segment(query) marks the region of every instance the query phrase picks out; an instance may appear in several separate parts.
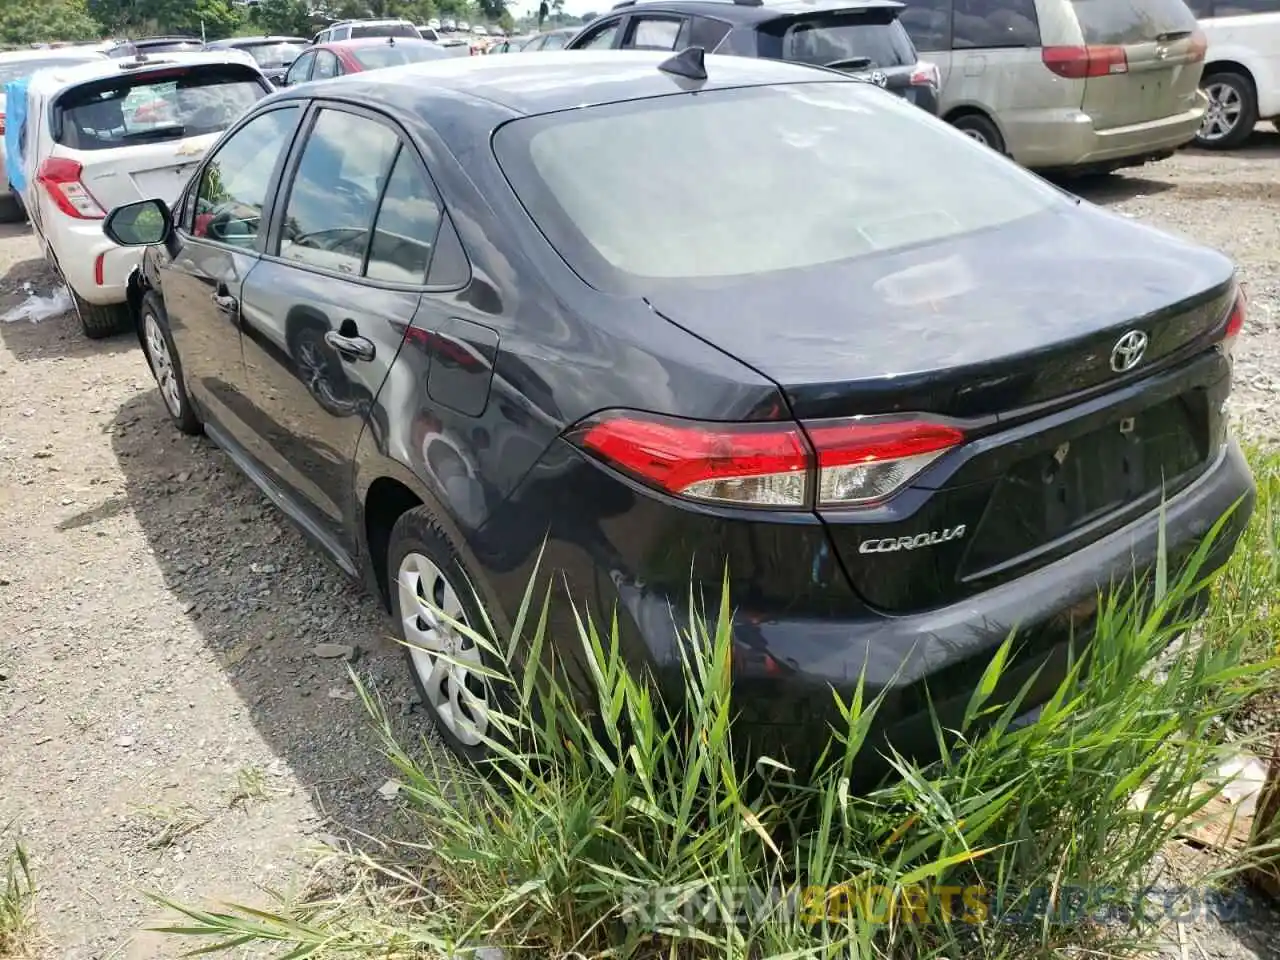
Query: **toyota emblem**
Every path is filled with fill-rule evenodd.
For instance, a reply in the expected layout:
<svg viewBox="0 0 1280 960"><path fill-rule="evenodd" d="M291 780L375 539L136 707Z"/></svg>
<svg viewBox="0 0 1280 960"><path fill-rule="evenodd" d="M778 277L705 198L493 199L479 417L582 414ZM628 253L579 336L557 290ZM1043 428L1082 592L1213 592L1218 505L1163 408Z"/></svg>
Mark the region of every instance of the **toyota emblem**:
<svg viewBox="0 0 1280 960"><path fill-rule="evenodd" d="M888 77L883 71L874 71L870 76L871 82L880 87L883 88L887 87Z"/></svg>
<svg viewBox="0 0 1280 960"><path fill-rule="evenodd" d="M1139 330L1132 330L1123 335L1111 350L1110 363L1111 369L1117 373L1124 373L1132 370L1142 361L1149 342L1147 334Z"/></svg>

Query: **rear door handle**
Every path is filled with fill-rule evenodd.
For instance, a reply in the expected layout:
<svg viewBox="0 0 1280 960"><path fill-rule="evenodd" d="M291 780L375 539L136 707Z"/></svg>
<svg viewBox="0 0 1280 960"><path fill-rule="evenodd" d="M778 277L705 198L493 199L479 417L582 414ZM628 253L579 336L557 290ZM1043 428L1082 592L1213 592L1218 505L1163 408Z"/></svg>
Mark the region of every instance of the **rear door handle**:
<svg viewBox="0 0 1280 960"><path fill-rule="evenodd" d="M375 356L375 346L373 342L361 336L347 336L335 331L329 330L324 337L326 344L336 351L345 359L351 361L359 360L364 361L372 361Z"/></svg>

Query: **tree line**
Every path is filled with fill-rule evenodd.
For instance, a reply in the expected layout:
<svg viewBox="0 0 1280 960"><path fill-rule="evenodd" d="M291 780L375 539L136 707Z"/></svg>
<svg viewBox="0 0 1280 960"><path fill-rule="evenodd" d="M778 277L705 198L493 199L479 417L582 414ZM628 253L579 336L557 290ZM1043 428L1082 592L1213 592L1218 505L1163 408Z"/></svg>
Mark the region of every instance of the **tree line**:
<svg viewBox="0 0 1280 960"><path fill-rule="evenodd" d="M41 42L96 40L100 38L159 34L203 35L210 40L236 35L267 34L310 36L329 18L401 17L420 24L434 17L462 19L499 24L510 29L514 23L504 0L331 0L323 5L301 0L265 0L252 6L227 0L39 0L0 0L0 45L24 45ZM311 13L312 6L323 7L323 14ZM558 12L564 0L550 5Z"/></svg>

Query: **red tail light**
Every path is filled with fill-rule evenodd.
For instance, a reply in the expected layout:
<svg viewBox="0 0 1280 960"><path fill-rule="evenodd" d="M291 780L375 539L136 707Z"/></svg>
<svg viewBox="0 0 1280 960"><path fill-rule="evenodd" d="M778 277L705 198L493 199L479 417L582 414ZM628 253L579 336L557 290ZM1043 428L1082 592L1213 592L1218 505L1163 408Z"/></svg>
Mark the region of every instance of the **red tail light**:
<svg viewBox="0 0 1280 960"><path fill-rule="evenodd" d="M1042 49L1042 60L1045 66L1055 74L1068 79L1087 79L1128 73L1127 57L1123 46L1092 45L1088 46L1047 46Z"/></svg>
<svg viewBox="0 0 1280 960"><path fill-rule="evenodd" d="M42 162L37 172L37 181L44 187L59 210L71 217L78 219L104 219L105 212L81 181L83 169L79 162L66 158L49 157Z"/></svg>
<svg viewBox="0 0 1280 960"><path fill-rule="evenodd" d="M1221 342L1224 351L1230 356L1233 352L1238 336L1246 321L1247 305L1247 300L1242 287L1238 292L1229 315L1223 338Z"/></svg>
<svg viewBox="0 0 1280 960"><path fill-rule="evenodd" d="M935 90L940 88L941 84L939 68L935 64L923 61L919 61L916 66L910 78L910 84L914 86L932 86Z"/></svg>
<svg viewBox="0 0 1280 960"><path fill-rule="evenodd" d="M1207 37L1200 27L1197 26L1193 32L1190 41L1191 46L1190 50L1191 62L1201 62L1205 60L1207 53L1208 42Z"/></svg>
<svg viewBox="0 0 1280 960"><path fill-rule="evenodd" d="M571 431L569 438L577 445L638 480L670 494L690 499L773 509L856 506L882 501L895 493L942 453L964 442L964 434L954 427L916 419L881 420L864 418L804 423L706 423L626 412L600 415Z"/></svg>

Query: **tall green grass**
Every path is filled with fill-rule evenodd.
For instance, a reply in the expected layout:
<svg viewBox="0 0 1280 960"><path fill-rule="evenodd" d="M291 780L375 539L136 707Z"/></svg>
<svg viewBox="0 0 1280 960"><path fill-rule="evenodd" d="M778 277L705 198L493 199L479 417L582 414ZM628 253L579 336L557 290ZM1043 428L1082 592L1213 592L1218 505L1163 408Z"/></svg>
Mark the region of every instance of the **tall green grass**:
<svg viewBox="0 0 1280 960"><path fill-rule="evenodd" d="M443 956L488 945L529 957L904 958L1025 958L1081 942L1116 953L1147 935L1159 917L1133 907L1159 853L1218 791L1204 780L1221 759L1221 720L1255 694L1272 663L1253 654L1260 640L1247 608L1278 584L1274 559L1240 558L1215 592L1210 629L1191 630L1179 613L1199 590L1207 543L1181 572L1160 566L1145 587L1101 598L1095 635L1034 723L1014 726L1027 705L993 698L1018 646L1013 636L994 654L958 730L936 732L956 746L926 768L892 756L896 776L872 793L855 794L849 780L881 704L860 689L837 701L842 721L815 776L795 778L768 756L744 772L734 745L730 599L684 626L684 707L665 704L621 662L616 632L580 617L576 638L595 677L596 699L588 721L550 672L495 670L489 680L509 696L492 765L473 770L399 743L379 701L363 694L421 837L417 844L358 856L362 880L300 903L282 900L267 911L236 907L215 913L169 902L186 920L169 931L213 938L213 948L266 939L290 945L290 956ZM510 644L500 649L473 632L499 663L541 663L548 616L529 593ZM1263 552L1275 542L1255 531L1242 549ZM1268 499L1262 522L1275 523Z"/></svg>
<svg viewBox="0 0 1280 960"><path fill-rule="evenodd" d="M33 922L32 903L36 890L26 851L20 842L15 841L5 858L3 885L0 889L0 958L23 957L31 935Z"/></svg>

